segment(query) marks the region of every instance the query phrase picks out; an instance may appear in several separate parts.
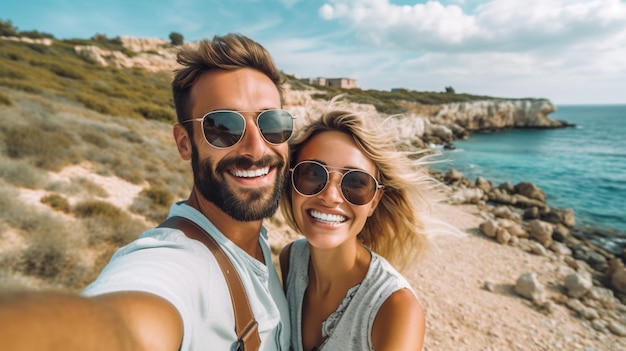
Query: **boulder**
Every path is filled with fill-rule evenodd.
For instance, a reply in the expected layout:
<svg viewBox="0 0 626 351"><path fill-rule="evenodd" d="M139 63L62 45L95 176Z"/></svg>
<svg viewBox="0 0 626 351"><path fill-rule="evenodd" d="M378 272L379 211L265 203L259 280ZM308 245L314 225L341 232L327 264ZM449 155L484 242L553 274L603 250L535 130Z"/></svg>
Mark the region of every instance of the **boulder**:
<svg viewBox="0 0 626 351"><path fill-rule="evenodd" d="M564 283L568 296L575 298L579 298L585 295L589 292L593 285L591 277L587 274L576 273L572 273L565 278Z"/></svg>
<svg viewBox="0 0 626 351"><path fill-rule="evenodd" d="M544 287L537 279L536 273L530 273L526 273L520 276L516 282L515 291L521 296L532 301L542 301L544 293Z"/></svg>
<svg viewBox="0 0 626 351"><path fill-rule="evenodd" d="M550 246L553 242L552 237L553 229L552 224L538 220L533 220L529 222L529 237L542 244L546 248Z"/></svg>
<svg viewBox="0 0 626 351"><path fill-rule="evenodd" d="M515 192L528 198L537 200L541 202L545 202L546 197L542 190L533 184L529 182L521 182L514 186Z"/></svg>

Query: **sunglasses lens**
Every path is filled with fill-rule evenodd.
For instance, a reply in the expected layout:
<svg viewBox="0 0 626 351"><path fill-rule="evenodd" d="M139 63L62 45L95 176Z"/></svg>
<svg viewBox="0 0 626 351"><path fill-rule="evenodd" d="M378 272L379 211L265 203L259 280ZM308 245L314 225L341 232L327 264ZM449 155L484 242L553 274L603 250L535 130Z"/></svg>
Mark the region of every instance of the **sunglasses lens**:
<svg viewBox="0 0 626 351"><path fill-rule="evenodd" d="M235 145L242 137L245 127L245 121L243 117L236 112L226 111L216 111L208 114L204 117L203 125L203 129L206 140L212 145L219 148L225 148Z"/></svg>
<svg viewBox="0 0 626 351"><path fill-rule="evenodd" d="M292 175L292 182L295 189L300 193L307 196L315 195L322 191L324 188L328 179L328 176L325 169L320 164L309 162L298 164L294 169Z"/></svg>
<svg viewBox="0 0 626 351"><path fill-rule="evenodd" d="M377 190L377 183L373 176L366 172L358 170L350 170L343 174L341 182L341 190L345 200L354 205L363 205L369 203L373 198ZM318 163L306 161L298 164L293 170L292 177L292 182L295 189L301 194L307 196L313 196L318 194L323 191L328 181L329 176L325 168Z"/></svg>
<svg viewBox="0 0 626 351"><path fill-rule="evenodd" d="M266 141L272 144L280 144L287 141L291 137L293 129L293 117L288 111L282 110L265 110L258 117L258 125L260 130Z"/></svg>
<svg viewBox="0 0 626 351"><path fill-rule="evenodd" d="M376 191L376 181L371 175L362 171L355 170L346 172L342 180L341 189L344 196L347 201L355 205L362 205L370 202L373 198Z"/></svg>

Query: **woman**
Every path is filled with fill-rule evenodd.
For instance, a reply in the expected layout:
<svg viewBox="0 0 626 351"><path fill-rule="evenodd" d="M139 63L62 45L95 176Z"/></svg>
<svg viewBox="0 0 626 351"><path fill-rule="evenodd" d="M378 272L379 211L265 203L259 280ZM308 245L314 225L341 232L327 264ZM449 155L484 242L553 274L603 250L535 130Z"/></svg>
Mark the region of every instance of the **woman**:
<svg viewBox="0 0 626 351"><path fill-rule="evenodd" d="M424 226L417 213L415 199L420 198L419 187L430 179L419 167L419 162L396 150L392 139L367 126L366 121L357 115L342 111L330 111L304 129L291 145L291 191L286 191L281 208L287 222L306 237L285 247L280 254L281 270L289 303L292 327L292 349L296 351L327 350L421 350L425 331L425 319L424 312L411 286L389 262L400 268L407 267L425 245Z"/></svg>

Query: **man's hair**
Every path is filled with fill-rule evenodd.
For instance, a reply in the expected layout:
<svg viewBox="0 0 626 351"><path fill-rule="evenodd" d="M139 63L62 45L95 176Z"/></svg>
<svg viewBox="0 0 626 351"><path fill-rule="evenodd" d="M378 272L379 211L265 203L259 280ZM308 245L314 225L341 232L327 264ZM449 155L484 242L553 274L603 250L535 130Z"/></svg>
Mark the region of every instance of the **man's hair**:
<svg viewBox="0 0 626 351"><path fill-rule="evenodd" d="M290 141L291 155L290 168L294 166L301 151L314 136L327 131L338 131L351 136L363 154L373 162L376 168L375 178L385 186L383 195L372 216L368 218L363 229L358 235L358 239L365 245L388 260L399 270L409 269L428 243L423 218L419 212L421 205L426 203L426 198L422 196L422 189L436 185L435 181L428 173L422 158L409 158L416 153L397 150L392 137L382 132L380 126L375 127L366 119L354 113L340 110L331 110L301 130L297 137ZM289 226L299 231L292 210L292 190L287 190L281 200L281 212ZM286 189L291 189L291 178L287 179Z"/></svg>
<svg viewBox="0 0 626 351"><path fill-rule="evenodd" d="M250 68L260 71L272 80L282 97L282 88L283 78L267 50L258 43L242 35L230 33L223 36L214 36L213 40L204 40L199 42L198 46L185 46L177 53L177 62L183 66L181 69L176 70L172 85L173 98L177 116L179 122L198 116L191 116L191 108L190 93L193 86L200 76L204 73L217 70L228 71L244 68Z"/></svg>

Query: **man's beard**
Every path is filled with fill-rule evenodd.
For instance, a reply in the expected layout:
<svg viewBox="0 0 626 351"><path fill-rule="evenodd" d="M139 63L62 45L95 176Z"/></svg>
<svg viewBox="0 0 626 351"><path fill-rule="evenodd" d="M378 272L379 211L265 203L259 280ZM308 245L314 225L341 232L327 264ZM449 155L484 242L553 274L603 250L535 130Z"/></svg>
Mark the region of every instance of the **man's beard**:
<svg viewBox="0 0 626 351"><path fill-rule="evenodd" d="M221 160L213 172L213 163L208 159L200 161L197 147L192 143L192 167L195 185L204 198L213 203L232 218L238 221L254 221L271 217L277 210L287 175L286 171L277 173L276 182L273 189L263 188L241 190L243 195L239 196L232 190L222 175L227 169L233 167L247 169L252 166L263 167L270 166L280 170L285 168L285 161L277 156L267 156L257 161L253 161L248 158L240 157ZM271 196L267 196L268 191L272 191Z"/></svg>

